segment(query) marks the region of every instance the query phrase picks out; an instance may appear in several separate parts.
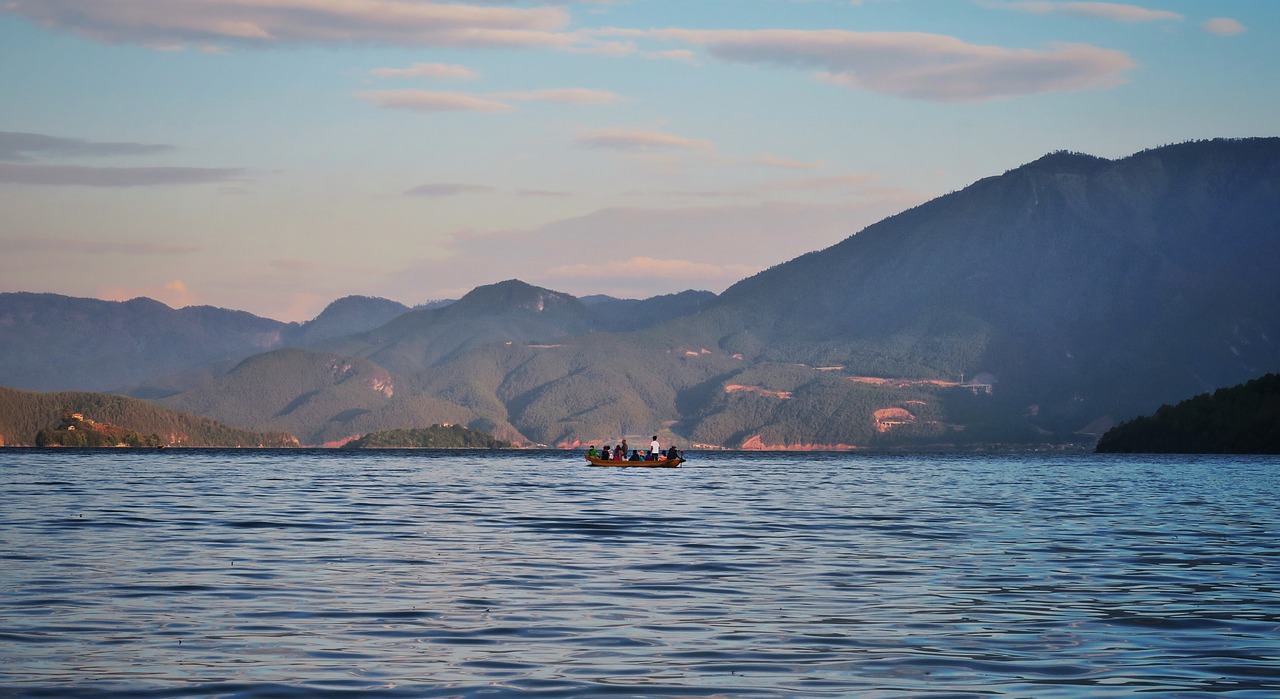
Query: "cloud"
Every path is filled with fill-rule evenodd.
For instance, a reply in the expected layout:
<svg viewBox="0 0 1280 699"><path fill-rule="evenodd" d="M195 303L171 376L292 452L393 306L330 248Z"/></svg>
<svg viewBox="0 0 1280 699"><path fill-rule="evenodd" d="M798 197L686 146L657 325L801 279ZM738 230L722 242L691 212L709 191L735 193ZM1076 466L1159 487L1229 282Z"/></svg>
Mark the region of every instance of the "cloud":
<svg viewBox="0 0 1280 699"><path fill-rule="evenodd" d="M554 88L522 92L498 93L491 95L496 98L517 101L534 101L579 104L597 104L615 101L619 98L616 93L606 91L583 88Z"/></svg>
<svg viewBox="0 0 1280 699"><path fill-rule="evenodd" d="M1124 52L1077 44L1056 44L1040 50L1007 48L971 44L950 36L907 32L856 32L841 30L613 30L603 31L702 45L710 55L723 61L813 70L821 80L842 86L906 98L942 102L971 102L1051 92L1114 86L1123 82L1122 73L1136 65Z"/></svg>
<svg viewBox="0 0 1280 699"><path fill-rule="evenodd" d="M496 190L491 186L456 183L430 183L414 187L404 192L405 196L426 197L442 197L473 193L488 193Z"/></svg>
<svg viewBox="0 0 1280 699"><path fill-rule="evenodd" d="M600 104L618 100L618 95L612 92L582 88L553 88L529 91L485 94L469 94L453 92L436 92L412 89L360 92L356 96L382 108L410 110L424 112L510 112L517 108L509 102L523 101L568 104Z"/></svg>
<svg viewBox="0 0 1280 699"><path fill-rule="evenodd" d="M35 156L48 157L91 157L146 155L173 150L173 146L158 144L149 144L125 142L94 142L83 139L58 137L32 133L14 132L0 132L0 161L19 162L30 162Z"/></svg>
<svg viewBox="0 0 1280 699"><path fill-rule="evenodd" d="M1205 31L1220 36L1231 36L1241 34L1247 31L1247 27L1239 21L1229 18L1212 18L1201 25Z"/></svg>
<svg viewBox="0 0 1280 699"><path fill-rule="evenodd" d="M494 7L412 0L191 0L155 2L132 0L12 0L0 5L0 14L16 14L40 25L67 30L99 41L157 45L222 42L252 45L377 43L416 46L478 47L493 46L530 47L568 47L573 39L558 31L569 23L569 13L562 7Z"/></svg>
<svg viewBox="0 0 1280 699"><path fill-rule="evenodd" d="M478 96L453 92L436 92L412 89L398 90L372 91L357 93L357 97L382 108L407 110L423 112L507 112L515 109L509 104Z"/></svg>
<svg viewBox="0 0 1280 699"><path fill-rule="evenodd" d="M631 151L676 150L711 150L715 145L710 141L683 137L653 130L639 129L611 128L613 129L598 129L581 135L576 138L576 143L591 147Z"/></svg>
<svg viewBox="0 0 1280 699"><path fill-rule="evenodd" d="M244 180L248 173L243 169L235 168L153 167L100 167L14 163L0 163L0 183L53 186L126 187L137 187L211 183Z"/></svg>
<svg viewBox="0 0 1280 699"><path fill-rule="evenodd" d="M1033 0L1029 1L996 3L984 3L989 7L1013 10L1043 15L1057 14L1132 23L1162 21L1180 21L1184 19L1183 15L1171 11L1153 10L1130 4L1103 2L1053 2L1046 0Z"/></svg>
<svg viewBox="0 0 1280 699"><path fill-rule="evenodd" d="M370 74L382 78L438 78L473 79L479 77L477 72L463 65L436 63L415 63L408 68L380 68L371 70Z"/></svg>

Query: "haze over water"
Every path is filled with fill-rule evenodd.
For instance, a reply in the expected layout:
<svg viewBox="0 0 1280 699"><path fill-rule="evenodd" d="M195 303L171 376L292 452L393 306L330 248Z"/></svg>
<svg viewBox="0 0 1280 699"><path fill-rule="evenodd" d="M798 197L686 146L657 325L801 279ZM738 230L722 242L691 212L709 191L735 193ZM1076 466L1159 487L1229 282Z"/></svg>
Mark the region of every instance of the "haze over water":
<svg viewBox="0 0 1280 699"><path fill-rule="evenodd" d="M5 450L0 462L0 696L298 696L756 696L1265 697L1280 693L1280 509L1275 502L1280 458L693 453L683 469L595 469L566 452L531 452L109 451L103 452Z"/></svg>

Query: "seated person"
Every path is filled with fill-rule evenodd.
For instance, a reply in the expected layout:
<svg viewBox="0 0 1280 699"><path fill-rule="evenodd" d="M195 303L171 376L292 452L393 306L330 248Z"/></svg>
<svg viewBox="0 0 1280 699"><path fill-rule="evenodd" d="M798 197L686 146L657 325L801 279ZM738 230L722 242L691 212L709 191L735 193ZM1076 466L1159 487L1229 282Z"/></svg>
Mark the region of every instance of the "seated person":
<svg viewBox="0 0 1280 699"><path fill-rule="evenodd" d="M607 445L605 445L601 454L601 459L606 460L610 460L611 458L610 447Z"/></svg>
<svg viewBox="0 0 1280 699"><path fill-rule="evenodd" d="M638 451L639 450L633 450L631 455L628 460L631 461L640 461L642 460Z"/></svg>
<svg viewBox="0 0 1280 699"><path fill-rule="evenodd" d="M586 456L590 458L599 458L600 454L594 445L591 445L587 451Z"/></svg>
<svg viewBox="0 0 1280 699"><path fill-rule="evenodd" d="M668 460L672 459L679 458L679 453L674 443L667 451L664 458Z"/></svg>

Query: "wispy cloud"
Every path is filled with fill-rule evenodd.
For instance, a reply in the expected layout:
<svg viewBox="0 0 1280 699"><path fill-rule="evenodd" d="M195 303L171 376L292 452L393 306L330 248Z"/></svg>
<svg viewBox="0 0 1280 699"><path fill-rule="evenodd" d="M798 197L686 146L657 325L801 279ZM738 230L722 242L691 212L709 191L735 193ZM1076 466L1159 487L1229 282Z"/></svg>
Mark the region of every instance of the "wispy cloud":
<svg viewBox="0 0 1280 699"><path fill-rule="evenodd" d="M0 161L17 162L29 162L38 157L90 157L146 155L174 150L172 146L160 144L151 144L124 142L96 142L78 138L69 138L19 132L0 132Z"/></svg>
<svg viewBox="0 0 1280 699"><path fill-rule="evenodd" d="M559 31L569 23L569 13L562 7L500 7L408 0L193 0L154 2L130 0L11 0L0 5L0 14L20 15L41 25L67 30L101 41L164 46L192 43L286 44L291 43L320 44L383 43L416 46L484 47L489 46L536 47L570 47L573 38Z"/></svg>
<svg viewBox="0 0 1280 699"><path fill-rule="evenodd" d="M404 192L405 196L426 197L443 197L474 193L487 193L497 191L493 187L484 185L457 183L429 183L416 186Z"/></svg>
<svg viewBox="0 0 1280 699"><path fill-rule="evenodd" d="M359 92L357 97L383 108L408 110L424 112L510 112L517 108L510 102L540 102L564 104L601 104L617 100L619 96L613 92L583 88L553 88L530 91L478 94L451 92L440 92L412 89Z"/></svg>
<svg viewBox="0 0 1280 699"><path fill-rule="evenodd" d="M602 33L654 38L703 46L710 55L724 61L814 70L819 78L832 84L913 99L946 102L971 102L1052 92L1114 86L1123 82L1123 73L1136 65L1125 52L1077 44L1055 44L1043 49L1017 49L971 44L951 36L908 32L856 32L841 30L691 30L687 29L631 30L613 29Z"/></svg>
<svg viewBox="0 0 1280 699"><path fill-rule="evenodd" d="M1163 21L1182 21L1184 16L1176 12L1150 9L1130 4L1105 2L1057 2L1046 0L1029 0L1013 2L996 2L982 3L986 6L1043 15L1065 15L1132 23Z"/></svg>
<svg viewBox="0 0 1280 699"><path fill-rule="evenodd" d="M370 74L382 78L394 78L398 79L413 78L433 78L472 79L477 78L479 74L475 71L463 65L436 63L415 63L407 68L380 68L371 70Z"/></svg>
<svg viewBox="0 0 1280 699"><path fill-rule="evenodd" d="M228 182L247 179L248 172L240 168L150 167L101 167L12 163L0 163L0 183L53 186L122 187L138 187Z"/></svg>
<svg viewBox="0 0 1280 699"><path fill-rule="evenodd" d="M674 150L711 150L715 145L710 141L683 137L655 130L641 129L611 128L594 130L580 135L576 138L576 142L583 146L631 151Z"/></svg>
<svg viewBox="0 0 1280 699"><path fill-rule="evenodd" d="M598 104L616 101L620 97L614 92L583 88L553 88L520 92L498 93L492 94L494 98L516 101L532 101L574 104Z"/></svg>
<svg viewBox="0 0 1280 699"><path fill-rule="evenodd" d="M1221 36L1231 36L1241 34L1247 32L1247 27L1242 23L1237 20L1230 18L1213 18L1202 24L1203 29L1210 33Z"/></svg>
<svg viewBox="0 0 1280 699"><path fill-rule="evenodd" d="M369 91L357 93L356 96L379 107L424 112L507 112L515 109L512 105L491 99L468 94L453 92L440 92L412 89L401 90Z"/></svg>

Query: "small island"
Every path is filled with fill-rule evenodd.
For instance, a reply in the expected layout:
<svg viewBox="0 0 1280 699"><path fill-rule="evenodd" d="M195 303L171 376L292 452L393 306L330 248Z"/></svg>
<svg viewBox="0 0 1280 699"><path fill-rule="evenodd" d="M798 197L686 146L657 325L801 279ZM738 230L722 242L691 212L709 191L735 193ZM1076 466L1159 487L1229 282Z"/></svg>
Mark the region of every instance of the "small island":
<svg viewBox="0 0 1280 699"><path fill-rule="evenodd" d="M415 448L450 449L500 449L511 448L511 442L498 439L489 434L460 426L448 424L444 425L435 424L427 428L400 429L372 432L343 445L341 449L392 449Z"/></svg>
<svg viewBox="0 0 1280 699"><path fill-rule="evenodd" d="M1280 454L1280 374L1271 373L1240 385L1197 396L1172 406L1164 405L1152 416L1143 416L1120 424L1105 433L1096 446L1097 453Z"/></svg>

